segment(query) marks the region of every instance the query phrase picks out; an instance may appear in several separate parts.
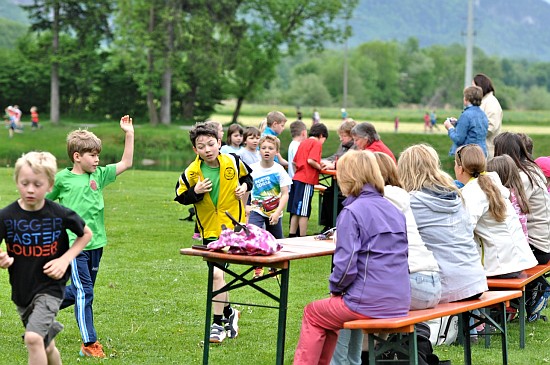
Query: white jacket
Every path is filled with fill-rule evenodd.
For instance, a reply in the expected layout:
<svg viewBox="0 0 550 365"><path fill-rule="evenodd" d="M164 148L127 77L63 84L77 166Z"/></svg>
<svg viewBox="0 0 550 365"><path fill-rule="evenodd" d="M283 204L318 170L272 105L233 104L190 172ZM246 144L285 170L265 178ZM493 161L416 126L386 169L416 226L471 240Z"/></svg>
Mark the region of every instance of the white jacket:
<svg viewBox="0 0 550 365"><path fill-rule="evenodd" d="M408 253L408 263L410 273L421 272L419 271L439 272L439 267L435 258L432 252L428 250L419 233L415 219L410 206L410 194L401 188L396 186L386 185L384 188L384 197L404 213L406 220L408 243L409 250Z"/></svg>
<svg viewBox="0 0 550 365"><path fill-rule="evenodd" d="M537 261L530 248L523 232L519 218L509 199L510 191L501 184L500 178L496 172L487 172L488 176L498 188L501 193L506 205L506 219L502 222L497 222L489 211L489 200L479 185L478 179L471 179L462 189L462 193L466 207L470 215L470 220L474 227L474 237L479 246L481 259L487 276L495 276L524 270L536 266Z"/></svg>
<svg viewBox="0 0 550 365"><path fill-rule="evenodd" d="M503 112L500 104L496 97L494 96L493 92L488 92L482 99L480 107L485 113L489 121L486 139L486 145L488 153L488 158L494 157L494 145L493 141L495 137L499 134L501 129L503 116Z"/></svg>
<svg viewBox="0 0 550 365"><path fill-rule="evenodd" d="M531 184L528 177L524 172L520 170L520 174L528 202L530 211L527 217L527 224L529 240L529 244L546 253L550 253L550 196L547 189L544 176L541 170L535 177L535 185Z"/></svg>

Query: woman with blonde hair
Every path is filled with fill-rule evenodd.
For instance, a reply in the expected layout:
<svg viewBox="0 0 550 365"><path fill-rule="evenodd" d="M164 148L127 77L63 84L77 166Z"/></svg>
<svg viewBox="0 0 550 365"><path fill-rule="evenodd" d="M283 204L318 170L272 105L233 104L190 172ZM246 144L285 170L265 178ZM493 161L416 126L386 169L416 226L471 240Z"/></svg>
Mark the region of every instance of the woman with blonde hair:
<svg viewBox="0 0 550 365"><path fill-rule="evenodd" d="M412 211L410 205L410 196L408 192L403 189L398 174L397 166L389 156L381 152L374 152L382 175L385 181L384 192L384 197L402 211L406 219L408 243L408 260L410 276L411 294L411 310L416 310L432 308L438 304L441 297L441 282L439 272L439 267L433 254L426 246L419 233L417 225Z"/></svg>
<svg viewBox="0 0 550 365"><path fill-rule="evenodd" d="M294 364L329 364L336 346L339 330L343 328L343 323L350 320L369 318L386 318L406 316L410 305L410 290L407 257L407 238L405 216L383 196L384 190L384 182L374 155L369 151L355 151L351 150L342 156L337 171L337 179L340 189L347 198L344 202L344 207L337 220L337 239L333 262L333 271L329 279L330 297L310 303L305 307L298 345L295 353Z"/></svg>
<svg viewBox="0 0 550 365"><path fill-rule="evenodd" d="M483 151L478 145L470 144L458 148L455 154L455 163L454 167L456 178L465 185L461 190L465 204L470 216L470 221L474 227L474 237L477 242L485 272L488 277L510 278L518 277L522 270L536 266L537 261L530 249L519 220L509 199L510 191L503 186L496 172L486 172L486 159Z"/></svg>
<svg viewBox="0 0 550 365"><path fill-rule="evenodd" d="M488 289L485 274L473 235L473 228L469 220L461 195L452 178L441 169L440 162L437 152L430 145L418 144L405 149L401 154L398 163L399 176L404 188L411 194L410 204L421 236L427 247L434 255L439 265L442 284L442 295L440 303L450 302L477 298Z"/></svg>

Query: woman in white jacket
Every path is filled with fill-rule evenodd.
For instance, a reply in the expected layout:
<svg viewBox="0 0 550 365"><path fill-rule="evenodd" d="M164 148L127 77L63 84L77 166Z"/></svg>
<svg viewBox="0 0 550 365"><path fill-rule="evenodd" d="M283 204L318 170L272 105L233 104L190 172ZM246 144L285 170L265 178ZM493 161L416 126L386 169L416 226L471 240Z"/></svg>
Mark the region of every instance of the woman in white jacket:
<svg viewBox="0 0 550 365"><path fill-rule="evenodd" d="M408 243L408 259L411 290L411 310L415 310L431 308L435 307L439 303L441 296L441 281L439 273L439 267L433 254L426 246L419 233L417 225L412 211L410 205L410 194L402 188L398 175L397 167L391 157L381 152L374 152L385 183L384 192L384 197L402 211L406 219Z"/></svg>
<svg viewBox="0 0 550 365"><path fill-rule="evenodd" d="M490 78L484 74L476 74L473 80L473 85L482 88L483 95L480 107L485 113L489 121L488 129L486 139L486 145L489 159L494 156L494 139L500 132L502 124L503 112L500 104L498 100L495 96L495 92L494 87Z"/></svg>
<svg viewBox="0 0 550 365"><path fill-rule="evenodd" d="M503 186L497 173L493 172L486 173L486 160L483 151L478 145L471 144L459 147L455 154L455 163L454 167L456 178L465 185L462 189L462 195L467 209L470 215L470 220L474 227L474 237L479 245L481 259L487 276L505 278L517 277L524 270L536 266L537 261L530 248L524 234L518 217L509 199L510 191Z"/></svg>

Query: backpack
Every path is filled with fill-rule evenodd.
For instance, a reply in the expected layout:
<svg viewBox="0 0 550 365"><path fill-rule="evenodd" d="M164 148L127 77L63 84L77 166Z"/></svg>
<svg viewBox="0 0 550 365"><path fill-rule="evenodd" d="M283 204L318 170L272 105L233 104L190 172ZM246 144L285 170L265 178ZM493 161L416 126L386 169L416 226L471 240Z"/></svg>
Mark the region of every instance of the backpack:
<svg viewBox="0 0 550 365"><path fill-rule="evenodd" d="M430 341L433 346L445 344L449 345L455 342L458 336L459 329L458 328L458 315L452 315L430 320L426 322L430 328Z"/></svg>

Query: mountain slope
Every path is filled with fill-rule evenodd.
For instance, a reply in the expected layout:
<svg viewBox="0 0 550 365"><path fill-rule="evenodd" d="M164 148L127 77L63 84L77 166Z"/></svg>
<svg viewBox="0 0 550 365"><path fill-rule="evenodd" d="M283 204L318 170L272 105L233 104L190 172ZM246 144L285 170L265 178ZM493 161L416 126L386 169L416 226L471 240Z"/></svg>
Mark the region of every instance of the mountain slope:
<svg viewBox="0 0 550 365"><path fill-rule="evenodd" d="M374 40L394 40L403 41L410 37L417 37L422 47L437 44L449 45L454 43L465 44L465 34L467 26L467 10L468 0L413 1L409 0L361 0L350 22L354 33L350 41L351 46ZM550 4L543 0L475 0L474 7L475 46L481 48L486 54L504 57L550 61L550 32L546 29L550 21Z"/></svg>

